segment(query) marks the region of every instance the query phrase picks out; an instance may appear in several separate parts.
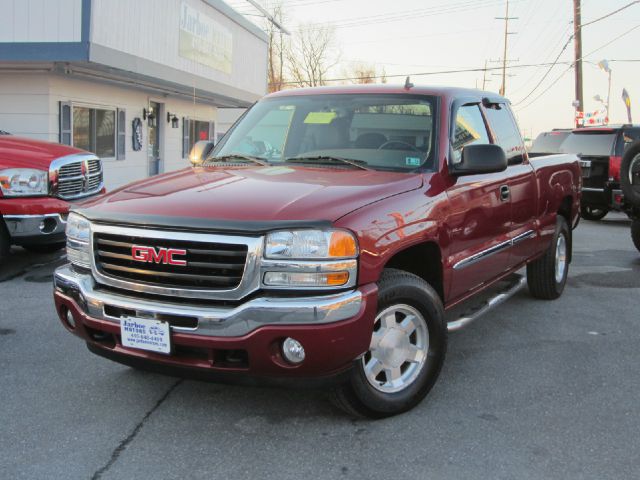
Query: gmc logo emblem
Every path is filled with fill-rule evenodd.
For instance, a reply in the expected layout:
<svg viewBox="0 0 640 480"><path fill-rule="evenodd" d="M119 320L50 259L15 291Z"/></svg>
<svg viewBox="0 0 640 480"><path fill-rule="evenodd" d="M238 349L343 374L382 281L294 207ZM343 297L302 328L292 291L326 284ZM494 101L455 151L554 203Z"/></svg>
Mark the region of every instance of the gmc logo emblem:
<svg viewBox="0 0 640 480"><path fill-rule="evenodd" d="M182 256L186 255L187 251L183 249L179 249L160 247L156 248L147 246L143 246L133 245L131 250L132 258L135 261L152 263L173 265L182 266L186 266L187 264L186 260L176 259L175 256Z"/></svg>

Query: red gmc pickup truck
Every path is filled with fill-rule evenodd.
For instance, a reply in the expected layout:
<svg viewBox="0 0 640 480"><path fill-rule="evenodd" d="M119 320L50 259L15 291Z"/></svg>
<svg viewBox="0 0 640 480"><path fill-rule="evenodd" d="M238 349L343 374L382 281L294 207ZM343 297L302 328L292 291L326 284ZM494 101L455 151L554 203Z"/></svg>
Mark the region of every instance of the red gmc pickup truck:
<svg viewBox="0 0 640 480"><path fill-rule="evenodd" d="M17 137L0 132L0 261L7 255L11 244L20 245L29 250L42 253L56 250L64 247L66 218L69 210L70 203L103 192L103 177L101 161L95 155L79 149L59 144Z"/></svg>
<svg viewBox="0 0 640 480"><path fill-rule="evenodd" d="M230 129L203 164L126 186L71 212L67 227L69 264L55 271L55 305L63 326L86 341L91 352L131 366L218 380L331 384L335 403L351 413L376 418L402 413L416 405L434 385L444 361L448 330L459 329L527 283L534 298L555 299L563 293L571 257L572 232L579 220L581 177L577 156L555 155L529 160L507 100L492 93L462 89L406 86L354 86L291 90L269 95L255 105ZM514 279L468 315L447 320L444 312L507 279ZM512 276L526 265L526 278Z"/></svg>

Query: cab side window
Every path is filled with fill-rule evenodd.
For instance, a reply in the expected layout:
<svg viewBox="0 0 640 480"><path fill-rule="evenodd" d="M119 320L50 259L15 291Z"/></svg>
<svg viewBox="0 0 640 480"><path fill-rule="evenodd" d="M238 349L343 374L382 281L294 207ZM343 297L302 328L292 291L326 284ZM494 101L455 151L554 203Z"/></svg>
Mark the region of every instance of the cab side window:
<svg viewBox="0 0 640 480"><path fill-rule="evenodd" d="M636 129L624 129L621 135L622 145L622 149L616 147L616 150L623 150L617 155L623 155L626 151L629 146L640 139L640 130Z"/></svg>
<svg viewBox="0 0 640 480"><path fill-rule="evenodd" d="M478 104L462 105L457 111L456 115L454 133L452 141L452 150L453 152L452 163L459 163L462 159L462 151L465 146L475 144L490 144L489 138L484 120Z"/></svg>
<svg viewBox="0 0 640 480"><path fill-rule="evenodd" d="M505 152L507 159L509 165L521 164L524 160L524 145L519 131L511 113L506 104L505 103L492 105L486 109L487 120L496 137L496 143L502 147Z"/></svg>

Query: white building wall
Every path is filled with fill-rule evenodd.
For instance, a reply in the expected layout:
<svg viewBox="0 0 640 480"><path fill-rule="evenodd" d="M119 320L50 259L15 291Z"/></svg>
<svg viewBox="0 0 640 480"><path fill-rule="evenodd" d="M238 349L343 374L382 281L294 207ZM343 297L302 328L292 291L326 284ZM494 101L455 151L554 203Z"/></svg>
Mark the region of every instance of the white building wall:
<svg viewBox="0 0 640 480"><path fill-rule="evenodd" d="M266 92L267 43L201 0L94 0L92 4L91 21L91 43L103 46L201 77L228 85L261 96ZM232 65L230 74L179 55L180 16L183 3L218 24L232 35Z"/></svg>
<svg viewBox="0 0 640 480"><path fill-rule="evenodd" d="M16 135L25 136L41 140L57 140L57 136L53 139L50 134L50 118L48 94L49 94L49 82L46 74L26 73L1 73L0 78L0 130L4 130Z"/></svg>
<svg viewBox="0 0 640 480"><path fill-rule="evenodd" d="M166 172L190 166L188 159L182 157L182 128L183 116L195 120L216 121L216 108L208 105L196 104L185 99L151 94L142 90L100 83L93 80L82 80L61 76L51 75L50 82L49 110L56 113L50 116L50 131L59 133L58 118L59 102L71 102L87 106L126 109L126 151L124 160L109 158L103 159L105 172L105 185L109 191L130 182L148 177L149 164L147 155L149 143L147 123L143 120L143 135L142 150L133 151L132 138L132 120L137 117L142 119L143 108L147 108L150 101L163 104L163 111L159 114L158 122L161 132L160 155ZM172 128L170 123L166 122L166 111L176 115L180 119L179 128Z"/></svg>
<svg viewBox="0 0 640 480"><path fill-rule="evenodd" d="M0 0L0 42L81 42L82 0Z"/></svg>
<svg viewBox="0 0 640 480"><path fill-rule="evenodd" d="M182 132L183 118L187 117L193 120L216 122L217 108L208 105L196 104L186 99L152 94L142 90L100 83L93 80L84 80L40 72L15 74L3 73L0 77L0 129L21 136L55 142L59 141L59 102L69 102L97 108L117 108L126 110L126 159L104 158L106 188L110 190L125 184L148 176L148 139L147 123L143 121L143 143L141 151L134 151L132 144L132 120L137 117L142 118L142 109L148 106L150 100L164 105L158 123L161 129L160 153L166 172L190 166L188 159L182 157ZM166 111L179 117L179 128L173 128L166 121Z"/></svg>

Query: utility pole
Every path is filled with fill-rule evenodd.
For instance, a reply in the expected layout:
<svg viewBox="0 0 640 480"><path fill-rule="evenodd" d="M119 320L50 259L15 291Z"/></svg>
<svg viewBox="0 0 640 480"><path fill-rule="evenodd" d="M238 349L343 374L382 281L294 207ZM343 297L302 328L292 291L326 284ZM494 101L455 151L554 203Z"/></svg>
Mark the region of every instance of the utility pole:
<svg viewBox="0 0 640 480"><path fill-rule="evenodd" d="M583 92L582 61L581 23L581 7L580 0L573 0L574 6L574 48L575 70L575 86L576 126L581 126L579 121L584 111Z"/></svg>
<svg viewBox="0 0 640 480"><path fill-rule="evenodd" d="M485 90L486 82L487 64L487 61L485 58L485 63L483 73L482 89L483 91Z"/></svg>
<svg viewBox="0 0 640 480"><path fill-rule="evenodd" d="M507 55L508 39L508 35L515 33L516 32L508 32L508 23L510 19L518 19L518 17L509 17L509 0L506 0L506 12L505 17L494 17L497 19L505 21L504 36L503 64L502 69L502 83L499 94L504 96L506 91L506 75Z"/></svg>

